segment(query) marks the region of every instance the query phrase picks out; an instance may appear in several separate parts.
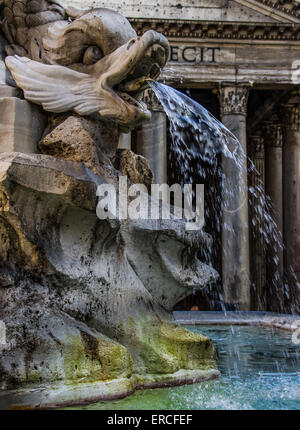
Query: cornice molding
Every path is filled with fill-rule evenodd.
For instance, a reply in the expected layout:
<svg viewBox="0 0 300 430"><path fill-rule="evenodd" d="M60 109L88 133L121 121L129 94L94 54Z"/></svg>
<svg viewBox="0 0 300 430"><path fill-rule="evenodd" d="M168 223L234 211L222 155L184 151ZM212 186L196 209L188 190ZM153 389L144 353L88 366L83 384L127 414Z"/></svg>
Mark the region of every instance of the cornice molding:
<svg viewBox="0 0 300 430"><path fill-rule="evenodd" d="M162 33L169 38L196 38L218 40L220 39L231 40L235 39L240 40L246 40L295 41L300 40L300 24L254 23L238 22L204 21L148 19L139 19L135 18L129 20L139 36L148 30L152 29Z"/></svg>

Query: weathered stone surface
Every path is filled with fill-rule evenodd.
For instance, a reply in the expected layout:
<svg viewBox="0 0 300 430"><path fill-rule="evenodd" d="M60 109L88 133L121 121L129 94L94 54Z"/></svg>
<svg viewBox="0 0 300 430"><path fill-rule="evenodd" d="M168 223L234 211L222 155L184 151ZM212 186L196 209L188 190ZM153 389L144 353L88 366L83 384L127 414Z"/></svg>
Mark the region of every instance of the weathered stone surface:
<svg viewBox="0 0 300 430"><path fill-rule="evenodd" d="M207 246L208 237L202 232L186 232L184 223L177 220L140 221L99 220L96 215L96 190L99 183L106 181L117 183L117 171L103 169L102 178L93 174L84 164L43 155L29 155L13 153L0 155L0 228L1 232L0 257L1 286L0 291L0 318L7 326L7 344L0 357L1 388L10 389L30 384L63 383L62 393L66 384L74 384L74 401L90 398L83 384L104 382L91 390L98 399L116 395L120 396L132 391L135 386L155 386L173 381L181 382L216 377L213 347L209 339L177 327L171 320L167 311L179 300L193 290L215 280L216 273L196 258L199 246ZM18 403L32 406L36 401L31 395L18 397L17 392L7 392L8 397L0 396L2 404L13 398ZM112 381L121 380L120 388L107 392L107 380ZM70 393L56 397L60 403L71 397Z"/></svg>
<svg viewBox="0 0 300 430"><path fill-rule="evenodd" d="M100 174L101 170L99 166L105 164L110 165L118 145L119 137L119 129L113 125L106 124L101 121L87 117L73 116L61 116L55 117L50 121L44 137L39 145L39 150L44 154L66 159L66 160L83 162L96 174Z"/></svg>
<svg viewBox="0 0 300 430"><path fill-rule="evenodd" d="M127 176L130 181L135 184L142 184L146 186L150 194L151 192L151 186L154 182L154 177L153 173L150 168L149 163L147 159L141 156L136 154L130 150L126 149L118 149L116 155L116 159L114 165L116 169L120 171L123 176Z"/></svg>
<svg viewBox="0 0 300 430"><path fill-rule="evenodd" d="M30 296L21 292L19 288L26 290L26 281L7 296L10 300L4 312L4 318L10 343L7 347L2 347L1 358L2 389L20 386L25 383L42 383L58 381L63 381L67 384L94 382L130 377L132 373L132 360L127 350L122 346L64 313L57 310L53 311L47 290L37 283L31 291L31 295L35 293L35 301L30 300ZM22 299L24 303L21 310L17 304L17 299ZM42 310L39 301L43 300L44 304Z"/></svg>
<svg viewBox="0 0 300 430"><path fill-rule="evenodd" d="M12 152L35 153L37 152L37 145L40 139L46 124L46 118L39 108L26 101L15 97L0 97L0 148L0 152ZM12 88L7 86L5 88L5 93L12 95L15 90ZM0 89L0 96L1 96L1 87Z"/></svg>

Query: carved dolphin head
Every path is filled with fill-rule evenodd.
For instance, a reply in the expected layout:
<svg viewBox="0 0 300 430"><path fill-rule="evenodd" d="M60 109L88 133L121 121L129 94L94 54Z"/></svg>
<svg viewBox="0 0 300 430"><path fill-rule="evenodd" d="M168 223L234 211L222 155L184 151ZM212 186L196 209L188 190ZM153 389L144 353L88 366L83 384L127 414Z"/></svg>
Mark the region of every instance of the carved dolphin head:
<svg viewBox="0 0 300 430"><path fill-rule="evenodd" d="M163 35L151 30L145 33L142 37L138 37L128 20L118 13L108 9L96 9L85 12L68 12L69 20L59 20L46 26L40 26L29 29L25 46L26 57L10 56L6 58L6 63L18 86L23 89L25 98L37 104L41 104L46 111L57 113L73 110L80 115L98 114L103 120L114 121L124 130L132 129L151 116L145 104L139 101L143 91L147 86L147 78L156 79L167 62L169 51L168 41Z"/></svg>
<svg viewBox="0 0 300 430"><path fill-rule="evenodd" d="M98 114L103 120L112 121L119 125L123 132L133 128L151 117L146 105L139 101L143 91L147 86L147 78L156 79L167 62L169 51L168 41L163 35L151 30L145 33L142 37L138 37L128 20L118 13L108 9L95 9L87 12L71 13L75 20L60 20L45 26L34 27L28 30L27 41L24 47L27 53L26 57L10 56L6 57L6 64L19 87L23 89L26 99L43 106L46 111L57 113L73 110L80 115Z"/></svg>

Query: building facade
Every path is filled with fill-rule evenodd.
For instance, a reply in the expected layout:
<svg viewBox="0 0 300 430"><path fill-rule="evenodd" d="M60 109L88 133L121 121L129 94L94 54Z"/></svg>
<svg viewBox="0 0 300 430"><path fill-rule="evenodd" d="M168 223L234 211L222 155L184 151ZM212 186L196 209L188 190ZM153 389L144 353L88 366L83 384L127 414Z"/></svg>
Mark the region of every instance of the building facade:
<svg viewBox="0 0 300 430"><path fill-rule="evenodd" d="M252 222L257 196L253 195L244 200L242 193L236 197L239 210L234 213L223 213L223 224L233 226L219 234L220 245L216 265L222 276L222 286L223 300L235 308L299 312L300 250L300 19L300 5L298 0L183 0L176 2L170 0L92 1L74 0L71 5L78 8L107 7L117 10L128 18L139 35L150 29L154 29L164 34L170 42L171 50L169 62L160 79L183 91L188 89L191 97L205 106L227 126L239 139L244 149L257 167L255 173L249 173L246 159L243 167L243 185L247 194L248 187L260 183L272 202L273 216L282 235L285 248L275 250L265 240L261 232L269 220L262 217L261 222L253 226ZM156 99L149 95L147 100L153 111L152 120L134 133L122 137L121 146L131 147L149 159L157 181L164 184L170 176L170 165L168 155L168 126L166 116ZM223 168L226 174L241 179L232 168L224 163ZM275 272L279 274L275 284L272 277ZM62 1L63 5L67 5L69 1Z"/></svg>

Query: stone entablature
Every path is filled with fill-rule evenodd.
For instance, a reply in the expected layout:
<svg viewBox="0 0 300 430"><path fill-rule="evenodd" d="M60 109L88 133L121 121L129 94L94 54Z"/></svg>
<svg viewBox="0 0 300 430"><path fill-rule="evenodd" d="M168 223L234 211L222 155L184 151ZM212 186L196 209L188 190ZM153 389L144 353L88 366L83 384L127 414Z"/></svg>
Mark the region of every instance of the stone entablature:
<svg viewBox="0 0 300 430"><path fill-rule="evenodd" d="M153 29L162 33L167 37L193 38L210 39L232 39L243 40L247 39L254 40L284 40L295 41L300 40L300 25L294 25L283 23L256 23L240 22L212 21L173 20L161 19L130 19L133 26L139 35L150 29Z"/></svg>
<svg viewBox="0 0 300 430"><path fill-rule="evenodd" d="M128 18L169 19L182 20L180 19L221 21L266 22L278 21L281 22L296 22L300 19L299 8L299 2L292 0L283 1L279 0L231 0L227 1L219 0L181 0L179 3L172 0L165 0L159 3L155 0L133 0L127 1L109 0L88 1L84 0L73 0L71 5L80 8L85 9L93 7L106 7L117 10ZM70 5L71 2L67 0L61 0L64 6Z"/></svg>

